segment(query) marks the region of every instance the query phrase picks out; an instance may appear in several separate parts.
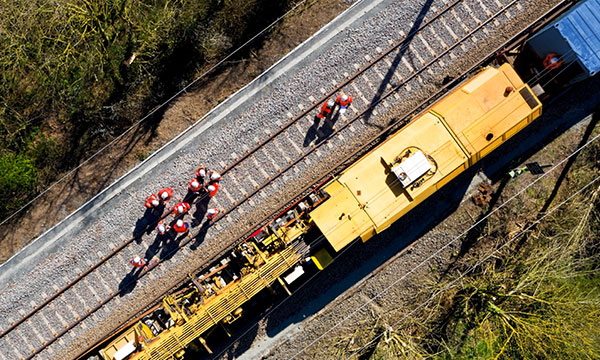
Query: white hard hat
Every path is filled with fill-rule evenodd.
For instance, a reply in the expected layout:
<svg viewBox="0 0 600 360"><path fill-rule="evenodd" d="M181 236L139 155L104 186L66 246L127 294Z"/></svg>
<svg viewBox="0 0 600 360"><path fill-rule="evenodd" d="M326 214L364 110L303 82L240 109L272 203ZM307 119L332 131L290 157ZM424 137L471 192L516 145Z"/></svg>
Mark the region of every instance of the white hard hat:
<svg viewBox="0 0 600 360"><path fill-rule="evenodd" d="M181 213L182 212L184 211L184 207L181 205L180 204L177 208L177 211Z"/></svg>
<svg viewBox="0 0 600 360"><path fill-rule="evenodd" d="M204 177L206 174L206 173L205 169L200 169L198 173L199 173L199 175Z"/></svg>
<svg viewBox="0 0 600 360"><path fill-rule="evenodd" d="M133 259L134 263L135 261L136 263L141 261L141 258L139 256L135 256Z"/></svg>
<svg viewBox="0 0 600 360"><path fill-rule="evenodd" d="M344 114L346 111L347 110L346 107L341 107L339 111L340 114Z"/></svg>
<svg viewBox="0 0 600 360"><path fill-rule="evenodd" d="M211 214L215 214L217 211L217 209L215 208L210 208L212 209L208 209L208 213Z"/></svg>
<svg viewBox="0 0 600 360"><path fill-rule="evenodd" d="M214 180L218 179L220 176L220 174L216 172L213 172L211 176L211 179Z"/></svg>
<svg viewBox="0 0 600 360"><path fill-rule="evenodd" d="M157 206L160 204L158 200L155 199L151 201L152 205Z"/></svg>
<svg viewBox="0 0 600 360"><path fill-rule="evenodd" d="M344 94L341 96L341 101L346 101L348 98L348 96Z"/></svg>
<svg viewBox="0 0 600 360"><path fill-rule="evenodd" d="M168 194L166 191L161 193L161 197L162 199L166 199L168 198Z"/></svg>
<svg viewBox="0 0 600 360"><path fill-rule="evenodd" d="M333 100L329 100L327 103L328 106L330 107L334 106L335 102Z"/></svg>
<svg viewBox="0 0 600 360"><path fill-rule="evenodd" d="M194 187L198 187L199 185L198 181L197 180L193 180L191 184L193 188Z"/></svg>
<svg viewBox="0 0 600 360"><path fill-rule="evenodd" d="M165 227L164 223L162 223L158 225L158 227L159 231L163 232L165 231Z"/></svg>
<svg viewBox="0 0 600 360"><path fill-rule="evenodd" d="M182 225L183 227L183 221L181 219L177 220L177 224L176 222L177 226L181 227Z"/></svg>
<svg viewBox="0 0 600 360"><path fill-rule="evenodd" d="M208 187L208 191L211 192L212 192L216 189L215 188L213 185L209 185Z"/></svg>

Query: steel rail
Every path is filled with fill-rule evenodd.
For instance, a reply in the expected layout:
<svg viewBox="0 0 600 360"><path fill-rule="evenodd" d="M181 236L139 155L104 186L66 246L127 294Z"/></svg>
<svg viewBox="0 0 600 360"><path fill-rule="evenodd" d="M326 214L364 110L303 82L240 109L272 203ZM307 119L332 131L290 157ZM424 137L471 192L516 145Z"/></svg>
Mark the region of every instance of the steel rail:
<svg viewBox="0 0 600 360"><path fill-rule="evenodd" d="M333 169L336 169L367 148L373 147L373 141L379 141L393 130L397 130L397 127L407 123L419 109L429 104L460 79L460 77L446 85L412 110L400 120L393 123L372 138L364 145L338 163ZM271 219L296 198L300 197L321 181L331 176L332 171L320 177L318 181L306 186L298 192L282 207L261 219L253 228L242 236L224 246L212 259L205 262L191 272L199 271L199 270L231 248L231 245L239 243L245 240L249 234L257 228L264 226L264 223ZM341 128L331 134L314 148L310 150L299 159L291 163L277 175L279 176L286 172L312 152L329 140L336 136L339 132L369 111L380 102L384 100L405 85L407 81L403 81L403 83L398 85L373 103L366 109L353 118ZM545 14L539 17L528 27L510 40L506 42L488 55L484 60L473 66L461 75L463 77L471 72L504 48L516 38L531 30L535 26L539 26L539 21L545 18L550 14L555 12L563 8L565 4L573 2L573 0L565 0L554 7ZM438 59L463 42L474 33L501 14L507 9L518 2L514 0L501 10L480 25L460 40L422 68L417 72L419 73L425 70ZM205 230L207 226L200 229L197 234L183 243L181 247L185 246L191 240ZM116 330L96 343L94 347L103 342L109 337L121 330ZM165 291L153 300L157 301L170 292L172 289ZM270 179L263 184L259 189L273 182L276 179ZM243 201L247 200L259 191L257 190L246 197ZM175 287L182 284L186 280L182 280L172 285ZM217 220L227 215L227 213L234 210L232 209L218 218ZM126 321L131 322L135 315ZM412 73L411 78L418 74ZM180 247L171 251L176 252ZM239 205L243 202L241 201L235 205ZM78 358L83 355L81 353ZM171 253L165 256L168 257Z"/></svg>
<svg viewBox="0 0 600 360"><path fill-rule="evenodd" d="M302 119L322 103L341 89L349 84L392 52L410 40L418 33L455 6L465 0L455 0L425 22L418 28L415 29L401 40L364 67L358 70L352 75L322 98L315 102L299 115L284 124L276 131L268 136L258 144L228 165L221 171L221 175L225 175L257 151L269 143L276 137L297 122ZM78 274L76 278L65 285L53 294L44 299L44 301L35 307L21 318L11 323L7 329L0 331L0 338L5 336L34 315L87 276L127 247L148 229L171 215L174 211L170 210L158 219L148 224L144 230L123 242L111 250L111 252L87 269ZM198 197L192 204L199 202L206 198L207 194ZM232 205L236 206L246 201L246 198L241 201ZM191 196L186 196L182 201L188 200ZM274 179L281 175L276 175L270 179Z"/></svg>

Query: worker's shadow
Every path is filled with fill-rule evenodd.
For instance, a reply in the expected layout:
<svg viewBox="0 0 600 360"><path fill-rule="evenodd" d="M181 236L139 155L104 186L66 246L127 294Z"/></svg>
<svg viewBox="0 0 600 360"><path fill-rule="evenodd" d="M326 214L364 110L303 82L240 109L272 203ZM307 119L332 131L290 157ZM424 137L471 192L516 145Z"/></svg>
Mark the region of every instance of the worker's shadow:
<svg viewBox="0 0 600 360"><path fill-rule="evenodd" d="M173 235L169 233L167 233L162 235L158 233L153 242L148 248L145 253L144 258L151 260L154 256L158 254L162 244L166 244ZM159 258L160 260L160 255Z"/></svg>
<svg viewBox="0 0 600 360"><path fill-rule="evenodd" d="M123 297L133 291L133 290L137 284L137 281L140 275L144 268L137 268L133 267L131 271L123 278L119 285L119 297Z"/></svg>
<svg viewBox="0 0 600 360"><path fill-rule="evenodd" d="M194 237L194 242L190 247L191 250L196 250L204 241L206 236L207 230L210 225L210 220L206 219L201 225L200 229L202 230Z"/></svg>
<svg viewBox="0 0 600 360"><path fill-rule="evenodd" d="M199 195L199 201L195 203L196 207L192 215L191 227L195 227L199 226L202 222L207 212L209 203L211 198L209 196L207 192L203 194Z"/></svg>
<svg viewBox="0 0 600 360"><path fill-rule="evenodd" d="M316 144L321 142L333 133L335 124L339 118L339 111L335 111L335 112L332 116L331 114L325 118L321 126L321 119L317 116L315 116L313 123L306 133L305 138L303 144L304 147L308 147L314 140Z"/></svg>
<svg viewBox="0 0 600 360"><path fill-rule="evenodd" d="M165 204L161 204L155 208L151 209L146 209L145 213L141 218L137 220L133 232L133 236L138 244L141 242L141 237L145 234L143 233L149 234L153 231L153 227L149 225L155 224L161 217L163 213L165 208Z"/></svg>
<svg viewBox="0 0 600 360"><path fill-rule="evenodd" d="M340 116L339 111L336 111L334 115L330 117L326 118L321 127L317 129L316 133L316 137L315 144L319 144L333 134L334 130L334 127Z"/></svg>

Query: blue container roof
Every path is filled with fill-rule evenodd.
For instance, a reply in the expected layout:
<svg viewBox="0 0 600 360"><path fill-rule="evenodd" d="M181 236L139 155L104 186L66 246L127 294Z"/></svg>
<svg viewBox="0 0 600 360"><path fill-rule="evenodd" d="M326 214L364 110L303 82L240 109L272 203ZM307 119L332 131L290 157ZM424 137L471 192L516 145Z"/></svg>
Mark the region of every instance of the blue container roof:
<svg viewBox="0 0 600 360"><path fill-rule="evenodd" d="M566 14L554 23L554 26L569 45L571 49L577 56L580 63L588 70L590 77L600 70L600 0L587 0L577 5Z"/></svg>

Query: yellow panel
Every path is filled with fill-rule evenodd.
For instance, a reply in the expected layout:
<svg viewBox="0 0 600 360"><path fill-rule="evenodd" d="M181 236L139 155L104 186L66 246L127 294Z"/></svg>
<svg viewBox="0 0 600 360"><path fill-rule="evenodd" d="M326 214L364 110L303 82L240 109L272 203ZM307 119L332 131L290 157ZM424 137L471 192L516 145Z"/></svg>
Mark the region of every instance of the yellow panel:
<svg viewBox="0 0 600 360"><path fill-rule="evenodd" d="M360 235L366 241L376 232L382 231L440 187L446 184L468 167L499 145L516 131L510 129L522 128L527 121L541 113L541 104L508 63L498 68L487 68L464 83L431 107L429 111L413 121L347 169L325 191L334 195L310 214L313 219L337 252ZM390 169L390 165L409 147L417 147L436 161L438 168L436 174L418 187L403 188ZM352 219L345 217L350 212Z"/></svg>
<svg viewBox="0 0 600 360"><path fill-rule="evenodd" d="M333 258L325 248L322 248L314 254L311 258L314 263L319 270L323 270L326 267L331 263L333 262Z"/></svg>
<svg viewBox="0 0 600 360"><path fill-rule="evenodd" d="M432 114L424 114L402 130L401 135L394 135L342 173L334 184L329 185L326 190L329 194L332 187L339 191L309 214L335 250L338 251L359 236L365 241L388 226L400 216L420 202L433 190L429 188L446 175L463 166L467 158L440 119ZM414 145L434 158L438 165L438 172L420 187L404 189L389 167L404 150ZM351 214L350 220L346 214ZM345 190L338 190L343 186Z"/></svg>
<svg viewBox="0 0 600 360"><path fill-rule="evenodd" d="M353 194L344 185L332 185L340 189L322 205L316 208L310 215L316 224L330 242L333 248L337 251L342 248L368 230L373 227L373 223L362 209Z"/></svg>

